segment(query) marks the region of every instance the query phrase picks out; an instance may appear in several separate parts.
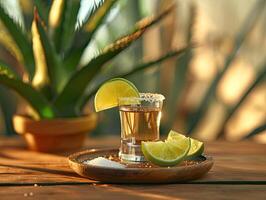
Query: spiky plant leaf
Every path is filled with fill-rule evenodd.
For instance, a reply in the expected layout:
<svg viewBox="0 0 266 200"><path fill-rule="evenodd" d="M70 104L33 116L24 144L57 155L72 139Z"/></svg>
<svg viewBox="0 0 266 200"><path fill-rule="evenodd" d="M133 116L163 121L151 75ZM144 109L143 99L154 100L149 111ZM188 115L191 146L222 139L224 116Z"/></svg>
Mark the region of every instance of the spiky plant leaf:
<svg viewBox="0 0 266 200"><path fill-rule="evenodd" d="M16 100L13 95L9 93L9 91L0 84L0 105L2 112L4 116L6 128L6 132L9 136L9 134L13 134L14 132L12 124L12 118L14 114L16 111L16 106L15 104ZM12 67L8 65L4 62L0 60L0 71L6 71L3 73L8 74L14 74L12 75L16 78L18 78L18 76L16 72L12 70Z"/></svg>
<svg viewBox="0 0 266 200"><path fill-rule="evenodd" d="M1 60L0 61L0 71L3 71L0 73L7 74L12 74L12 77L17 78L19 78L18 74L13 70L12 71L12 67L8 65L8 64Z"/></svg>
<svg viewBox="0 0 266 200"><path fill-rule="evenodd" d="M6 29L19 49L23 57L23 60L28 73L31 79L33 77L34 71L34 61L33 54L32 50L31 45L27 36L22 30L20 26L16 23L13 20L5 11L1 5L0 3L0 19L1 21L4 25Z"/></svg>
<svg viewBox="0 0 266 200"><path fill-rule="evenodd" d="M173 79L172 84L170 88L168 104L166 104L166 109L168 114L168 118L167 122L165 126L166 131L168 131L172 129L174 123L176 120L177 113L178 113L180 108L177 107L177 103L180 102L181 95L185 87L186 81L186 75L189 68L189 66L193 56L193 50L194 49L190 48L186 50L185 55L180 58L180 59L176 60L175 72L175 75ZM186 36L185 41L189 46L193 43L192 39L194 24L195 26L196 14L196 10L193 4L192 4L190 8L189 21L188 26L186 32L187 32Z"/></svg>
<svg viewBox="0 0 266 200"><path fill-rule="evenodd" d="M114 4L118 1L116 0L105 0L103 4L100 4L100 7L96 8L96 11L89 16L85 21L79 23L78 31L76 33L74 37L74 41L73 46L66 55L64 63L71 70L75 69L78 65L80 61L82 55L85 49L91 41L92 37L94 34L103 23L104 20L109 13ZM81 38L85 38L79 42L78 42Z"/></svg>
<svg viewBox="0 0 266 200"><path fill-rule="evenodd" d="M265 62L262 66L263 71L259 72L254 82L250 85L242 96L236 104L230 108L228 110L223 123L225 126L234 114L241 106L243 103L254 89L262 82L266 80L266 64ZM220 127L222 128L218 131L218 136L216 137L220 138L222 137L224 133L223 128L224 130L224 127Z"/></svg>
<svg viewBox="0 0 266 200"><path fill-rule="evenodd" d="M243 138L244 139L249 139L261 133L266 130L266 123L263 124L258 127L257 127L254 129Z"/></svg>
<svg viewBox="0 0 266 200"><path fill-rule="evenodd" d="M148 69L152 67L155 67L155 65L160 63L168 59L175 57L180 57L184 56L184 54L190 47L184 47L184 48L177 50L173 50L158 58L148 62L142 63L134 67L133 68L133 69L128 72L123 73L121 74L113 75L113 76L108 78L108 79L122 77L122 78L126 78L134 74L144 70ZM81 111L85 105L89 100L89 99L93 97L97 91L100 85L101 85L105 82L103 82L96 86L94 90L83 96L83 97L79 103L78 108L79 106L79 112L81 112Z"/></svg>
<svg viewBox="0 0 266 200"><path fill-rule="evenodd" d="M248 16L236 37L235 43L232 51L227 57L225 61L224 67L222 68L221 72L219 72L212 82L201 103L196 112L192 114L191 118L189 121L188 133L189 135L193 133L193 131L196 127L200 120L203 116L207 110L210 101L215 94L216 89L225 73L226 73L237 54L242 44L247 37L250 32L256 24L257 20L264 9L264 8L266 1L262 0L260 0L251 10L251 11Z"/></svg>
<svg viewBox="0 0 266 200"><path fill-rule="evenodd" d="M16 99L13 94L10 93L7 88L4 88L4 86L0 85L0 106L4 119L5 125L5 129L3 133L7 135L11 135L15 134L15 132L13 128L12 119L16 111Z"/></svg>
<svg viewBox="0 0 266 200"><path fill-rule="evenodd" d="M47 4L49 3L47 2L46 4L45 1L41 0L32 0L34 1L34 5L37 9L40 16L44 21L47 25L48 19L48 12L49 8Z"/></svg>
<svg viewBox="0 0 266 200"><path fill-rule="evenodd" d="M53 109L42 94L37 91L30 85L21 81L21 80L16 77L16 75L9 70L4 66L0 64L0 84L1 84L14 90L27 101L32 108L37 112L41 119L42 118L51 118L55 117L55 113Z"/></svg>
<svg viewBox="0 0 266 200"><path fill-rule="evenodd" d="M18 48L16 44L12 38L9 34L5 29L5 28L1 26L2 25L0 21L0 41L1 46L5 49L19 62L23 62L23 58L21 52Z"/></svg>
<svg viewBox="0 0 266 200"><path fill-rule="evenodd" d="M62 83L62 79L64 78L64 68L61 67L56 53L54 48L49 39L45 30L45 28L41 20L38 15L37 10L35 10L35 14L34 19L32 26L32 35L34 55L36 66L36 71L32 82L34 86L45 93L48 98L51 98L53 92L58 92ZM53 86L53 88L50 87Z"/></svg>
<svg viewBox="0 0 266 200"><path fill-rule="evenodd" d="M63 20L64 13L66 1L64 0L54 0L52 3L52 4L49 14L49 23L50 27L54 28L59 27L61 23Z"/></svg>
<svg viewBox="0 0 266 200"><path fill-rule="evenodd" d="M56 100L55 105L60 112L65 117L71 117L76 115L75 106L78 102L85 90L88 84L103 67L105 63L112 59L122 51L128 47L131 43L137 39L142 35L144 31L140 30L119 39L115 42L104 49L102 54L97 57L93 59L85 66L74 74L68 82Z"/></svg>
<svg viewBox="0 0 266 200"><path fill-rule="evenodd" d="M157 15L153 16L150 16L143 19L136 23L134 27L134 30L137 30L146 29L155 24L156 24L164 18L172 11L173 11L174 7L174 5L173 5L169 6L169 7L165 9Z"/></svg>
<svg viewBox="0 0 266 200"><path fill-rule="evenodd" d="M55 44L56 51L59 53L61 44L61 40L63 25L64 12L66 11L66 7L67 1L63 0L54 0L52 3L52 5L49 14L49 28L51 28L52 35L54 44Z"/></svg>
<svg viewBox="0 0 266 200"><path fill-rule="evenodd" d="M73 0L71 1L67 1L66 6L66 10L64 14L63 23L62 29L63 29L62 33L61 44L61 52L65 52L69 49L72 42L74 38L76 25L77 19L78 14L80 6L80 0Z"/></svg>
<svg viewBox="0 0 266 200"><path fill-rule="evenodd" d="M72 41L74 35L77 18L78 13L80 5L80 0L73 0L69 1L63 0L54 0L52 4L51 9L49 13L49 26L53 39L57 52L63 54L65 50L69 48L69 46Z"/></svg>
<svg viewBox="0 0 266 200"><path fill-rule="evenodd" d="M68 82L62 92L58 97L55 102L55 106L59 109L60 113L63 113L63 116L72 116L76 114L76 108L88 84L101 69L105 63L112 59L122 51L126 49L132 42L136 40L149 28L153 25L157 23L167 15L171 11L169 9L156 16L151 18L147 18L137 23L132 33L121 38L116 41L112 44L108 45L99 56L93 59L85 66L74 74Z"/></svg>
<svg viewBox="0 0 266 200"><path fill-rule="evenodd" d="M113 5L118 1L116 0L105 0L103 4L96 10L96 12L91 15L90 16L87 20L87 23L84 23L84 28L89 34L90 39L91 37L97 30L102 23L105 18L108 14Z"/></svg>

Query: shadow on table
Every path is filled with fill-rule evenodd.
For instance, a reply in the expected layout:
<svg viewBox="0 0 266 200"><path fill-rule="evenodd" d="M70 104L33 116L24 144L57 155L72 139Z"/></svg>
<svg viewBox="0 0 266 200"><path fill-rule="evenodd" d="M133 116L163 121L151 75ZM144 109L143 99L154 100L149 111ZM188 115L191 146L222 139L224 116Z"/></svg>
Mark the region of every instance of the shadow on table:
<svg viewBox="0 0 266 200"><path fill-rule="evenodd" d="M21 169L28 170L36 171L41 172L52 174L60 175L76 178L81 178L80 176L73 172L61 170L52 169L36 167L21 166L17 165L4 164L0 164L0 167L5 167Z"/></svg>

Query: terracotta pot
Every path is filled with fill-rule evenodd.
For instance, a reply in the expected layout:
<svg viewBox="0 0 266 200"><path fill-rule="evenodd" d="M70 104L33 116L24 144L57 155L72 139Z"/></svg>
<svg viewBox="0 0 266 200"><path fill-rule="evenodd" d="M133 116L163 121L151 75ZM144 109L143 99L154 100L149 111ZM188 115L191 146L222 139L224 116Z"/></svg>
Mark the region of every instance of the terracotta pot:
<svg viewBox="0 0 266 200"><path fill-rule="evenodd" d="M14 115L13 120L14 128L17 133L23 136L26 141L28 145L29 149L36 151L47 152L57 152L70 151L81 148L85 140L87 133L95 128L97 123L97 116L95 112L87 116L75 118L58 119L46 120L41 120L37 121L25 116L19 115Z"/></svg>

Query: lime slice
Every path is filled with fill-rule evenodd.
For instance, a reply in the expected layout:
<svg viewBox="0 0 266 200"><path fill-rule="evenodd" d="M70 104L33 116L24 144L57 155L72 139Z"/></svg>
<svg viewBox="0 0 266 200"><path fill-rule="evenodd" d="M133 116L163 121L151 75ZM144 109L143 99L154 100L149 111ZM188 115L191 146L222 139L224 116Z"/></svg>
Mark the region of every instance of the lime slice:
<svg viewBox="0 0 266 200"><path fill-rule="evenodd" d="M187 158L190 159L198 156L202 154L204 150L204 143L195 139L190 138L191 142L191 147L187 155ZM174 144L178 146L180 146L180 148L183 148L180 143L180 141L182 141L185 136L172 130L171 130L169 134L168 135L167 141L171 141Z"/></svg>
<svg viewBox="0 0 266 200"><path fill-rule="evenodd" d="M182 144L182 148L180 148L168 141L164 142L163 141L153 142L142 142L141 146L142 150L143 153L146 159L156 165L163 166L174 166L180 163L186 156L190 148L190 139L188 138L183 138L185 139L181 142L180 140L180 144Z"/></svg>
<svg viewBox="0 0 266 200"><path fill-rule="evenodd" d="M195 139L192 139L191 137L191 147L189 153L188 152L187 158L190 159L198 156L203 154L204 150L204 143Z"/></svg>
<svg viewBox="0 0 266 200"><path fill-rule="evenodd" d="M95 108L96 112L97 112L111 108L118 106L118 98L121 97L139 97L139 93L137 89L134 85L134 84L127 80L122 78L116 78L108 81L101 86L98 90L95 96L94 103Z"/></svg>

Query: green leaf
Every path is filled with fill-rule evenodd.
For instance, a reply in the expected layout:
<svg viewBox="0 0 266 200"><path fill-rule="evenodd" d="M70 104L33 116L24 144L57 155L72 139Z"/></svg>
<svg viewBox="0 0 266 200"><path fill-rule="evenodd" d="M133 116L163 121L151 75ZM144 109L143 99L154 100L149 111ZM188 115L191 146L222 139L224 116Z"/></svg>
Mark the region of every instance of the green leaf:
<svg viewBox="0 0 266 200"><path fill-rule="evenodd" d="M75 28L77 20L77 17L80 6L80 0L73 0L69 1L63 0L54 0L49 14L49 23L55 46L58 53L64 54L64 53L69 47L73 39L74 34L75 32Z"/></svg>
<svg viewBox="0 0 266 200"><path fill-rule="evenodd" d="M141 71L148 69L152 67L156 67L156 64L158 64L168 59L175 57L182 56L180 57L184 56L185 51L191 47L186 47L179 50L175 50L171 51L160 57L154 60L140 64L134 67L133 68L133 69L128 72L116 75L112 75L114 76L108 78L108 79L121 77L125 78ZM101 85L105 82L104 81L101 83L93 90L89 93L85 95L84 96L79 103L79 111L81 111L85 105L89 100L97 91L100 85Z"/></svg>
<svg viewBox="0 0 266 200"><path fill-rule="evenodd" d="M13 39L8 32L9 31L6 31L4 26L3 26L1 22L0 23L0 46L1 44L0 48L6 49L8 53L15 59L19 62L23 63L23 57L20 50L19 49Z"/></svg>
<svg viewBox="0 0 266 200"><path fill-rule="evenodd" d="M13 128L12 120L13 116L16 112L16 104L17 104L15 96L8 91L8 89L0 85L0 107L3 114L5 125L5 127L4 134L9 135L14 135L15 133L14 129Z"/></svg>
<svg viewBox="0 0 266 200"><path fill-rule="evenodd" d="M172 12L175 6L173 5L165 9L161 12L158 14L154 16L150 16L145 18L141 20L135 24L134 29L135 31L138 30L146 29L154 25L155 24L156 24L166 17L170 12Z"/></svg>
<svg viewBox="0 0 266 200"><path fill-rule="evenodd" d="M5 73L10 74L14 75L13 76L13 77L18 78L19 77L17 73L13 70L13 68L6 63L4 61L0 60L0 69L1 71L5 71Z"/></svg>
<svg viewBox="0 0 266 200"><path fill-rule="evenodd" d="M68 67L75 68L78 64L83 53L85 49L91 40L94 34L101 25L111 9L115 4L118 0L106 0L101 7L98 8L94 14L89 17L88 22L89 23L84 23L84 29L86 29L87 33L82 32L84 31L79 31L77 32L75 37L77 42L77 38L85 38L85 41L74 43L74 45L70 51L67 55L64 63ZM136 23L131 32L135 32L139 30L146 29L157 23L165 17L173 10L174 6L171 6L166 9L157 15L155 16L147 17L143 19Z"/></svg>
<svg viewBox="0 0 266 200"><path fill-rule="evenodd" d="M62 92L55 101L55 105L60 112L64 116L71 117L77 114L76 108L80 99L81 99L84 92L87 86L92 79L98 74L105 63L109 61L117 55L128 47L132 42L136 40L150 27L158 22L165 17L168 12L169 14L169 9L154 17L150 17L145 20L140 23L137 23L132 33L125 36L119 39L112 44L108 46L104 49L103 53L97 57L93 59L85 66L76 72L70 79L66 85Z"/></svg>
<svg viewBox="0 0 266 200"><path fill-rule="evenodd" d="M261 133L266 130L266 123L256 128L249 133L244 137L244 139L248 139L253 137Z"/></svg>
<svg viewBox="0 0 266 200"><path fill-rule="evenodd" d="M0 87L0 106L1 106L4 117L5 124L6 128L6 131L7 135L15 133L13 129L12 123L12 119L13 115L16 111L16 100L13 95L9 93L6 88L2 87ZM13 76L17 78L18 77L17 73L12 70L12 67L8 65L4 62L0 60L0 71L7 71L4 73L13 74Z"/></svg>
<svg viewBox="0 0 266 200"><path fill-rule="evenodd" d="M118 1L116 0L105 0L103 4L92 14L88 17L88 19L81 23L78 31L76 31L74 38L73 46L66 55L65 58L65 65L72 70L76 69L80 61L82 55L86 47L87 47L91 40L94 34L102 24L103 24L104 20L109 13L114 4ZM84 38L84 40L80 39ZM79 42L77 41L82 40ZM85 31L82 30L85 29Z"/></svg>
<svg viewBox="0 0 266 200"><path fill-rule="evenodd" d="M7 70L5 66L0 65L0 84L1 84L14 90L28 102L29 104L38 114L40 118L51 118L55 117L55 113L53 109L42 94L35 90L32 86L28 84L23 82L17 78L15 74L8 70Z"/></svg>
<svg viewBox="0 0 266 200"><path fill-rule="evenodd" d="M62 92L55 101L55 105L61 114L63 114L63 117L71 117L76 115L75 107L77 103L82 96L88 84L100 71L106 62L107 62L113 58L130 45L134 41L140 37L143 33L143 31L138 31L126 36L121 38L112 44L106 47L103 51L103 53L93 59L85 66L79 70L73 75L64 88Z"/></svg>
<svg viewBox="0 0 266 200"><path fill-rule="evenodd" d="M48 14L49 6L48 8L47 3L44 2L46 1L40 0L32 0L34 1L34 5L37 9L40 16L44 21L47 25L48 19Z"/></svg>
<svg viewBox="0 0 266 200"><path fill-rule="evenodd" d="M98 29L102 24L105 18L109 13L109 12L113 6L117 1L118 0L105 0L103 4L87 19L87 23L85 22L83 26L85 30L89 33L88 36L89 40L90 40L92 36Z"/></svg>
<svg viewBox="0 0 266 200"><path fill-rule="evenodd" d="M249 95L261 82L265 81L266 77L266 64L265 62L262 66L263 71L259 72L255 80L248 88L238 102L233 107L229 108L229 109L226 115L224 122L223 121L224 126L225 126L234 114L240 107ZM222 127L221 130L218 131L218 136L216 137L221 138L223 136L224 132L222 129L225 127Z"/></svg>
<svg viewBox="0 0 266 200"><path fill-rule="evenodd" d="M63 21L64 15L66 11L66 7L67 1L63 0L54 0L52 3L51 8L49 14L49 29L51 29L51 32L54 44L55 44L55 48L58 53L60 52L61 44L61 40L63 29Z"/></svg>
<svg viewBox="0 0 266 200"><path fill-rule="evenodd" d="M12 38L15 42L17 46L20 50L21 54L22 54L25 66L29 74L30 78L32 78L34 73L34 61L33 54L31 46L31 44L28 39L26 34L22 31L22 29L18 24L14 22L12 18L8 15L0 4L0 19L4 25L6 29L9 33Z"/></svg>
<svg viewBox="0 0 266 200"><path fill-rule="evenodd" d="M65 52L69 49L72 42L74 38L76 25L77 19L78 14L80 6L80 0L73 0L71 1L67 1L66 5L66 9L63 21L63 27L61 43L61 52Z"/></svg>
<svg viewBox="0 0 266 200"><path fill-rule="evenodd" d="M169 132L173 126L173 125L176 120L177 113L179 113L179 107L177 107L178 102L180 102L181 95L185 87L186 81L186 75L189 68L189 65L192 59L193 55L192 48L190 48L186 50L185 55L181 57L182 58L176 60L175 75L173 79L169 94L168 103L166 104L167 118L168 119L165 126L166 132ZM186 33L186 42L188 45L192 44L193 29L195 24L196 16L196 9L193 4L190 7L189 22Z"/></svg>
<svg viewBox="0 0 266 200"><path fill-rule="evenodd" d="M247 37L250 32L256 24L257 20L264 9L264 4L265 6L266 1L262 0L260 0L252 9L240 30L236 38L234 47L232 51L228 56L225 61L224 67L223 67L221 72L219 72L212 82L198 109L195 113L193 113L191 118L189 121L188 135L192 134L193 131L196 127L200 120L203 116L207 110L210 101L215 94L216 89L222 78L225 73L226 73L235 57L236 57L239 50L242 44Z"/></svg>
<svg viewBox="0 0 266 200"><path fill-rule="evenodd" d="M34 55L36 66L36 71L33 80L33 85L37 88L44 92L48 98L51 98L53 92L58 92L61 88L63 83L64 75L64 68L60 67L59 59L52 44L51 43L40 19L36 10L35 11L35 15L34 20L32 26L32 33L33 45Z"/></svg>
<svg viewBox="0 0 266 200"><path fill-rule="evenodd" d="M179 101L180 103L181 95L185 87L186 81L186 75L189 68L189 65L193 56L193 53L191 49L190 49L185 52L185 53L186 54L176 61L175 71L175 75L171 86L169 95L169 99L168 103L166 107L168 118L166 119L168 119L165 125L165 131L169 132L173 126L176 120L177 112L178 114L180 108L176 107Z"/></svg>
<svg viewBox="0 0 266 200"><path fill-rule="evenodd" d="M124 73L124 74L119 75L119 77L127 77L132 75L138 72L146 69L151 67L164 61L165 60L175 57L183 55L190 47L184 47L186 48L181 48L183 49L168 52L168 53L161 57L152 61L150 61L146 63L141 64L136 67L134 67L132 71Z"/></svg>

